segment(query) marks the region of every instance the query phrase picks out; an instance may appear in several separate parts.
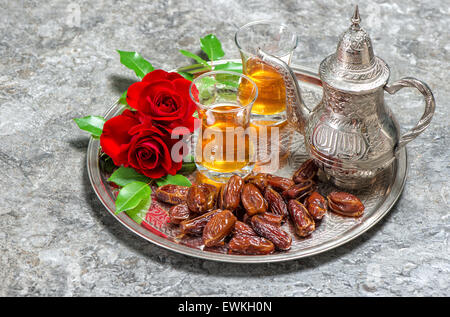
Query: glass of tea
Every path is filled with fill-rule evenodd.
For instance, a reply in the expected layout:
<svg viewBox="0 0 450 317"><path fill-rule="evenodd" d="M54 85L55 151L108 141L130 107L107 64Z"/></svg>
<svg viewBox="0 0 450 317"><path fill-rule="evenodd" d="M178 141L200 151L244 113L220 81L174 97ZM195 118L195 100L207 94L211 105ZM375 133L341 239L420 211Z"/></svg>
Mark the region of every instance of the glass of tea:
<svg viewBox="0 0 450 317"><path fill-rule="evenodd" d="M244 74L250 77L256 84L258 88L258 97L253 106L252 111L252 118L253 124L257 124L274 126L285 122L286 118L286 92L284 82L280 74L272 67L261 62L256 55L259 48L265 52L281 59L289 65L295 48L298 42L297 36L293 30L285 24L269 21L254 21L243 26L235 33L235 42L240 52L242 60Z"/></svg>
<svg viewBox="0 0 450 317"><path fill-rule="evenodd" d="M253 106L251 126L256 129L257 136L256 157L256 164L255 171L272 173L278 170L286 161L289 156L289 150L292 140L292 132L287 124L286 117L286 90L282 76L272 67L262 62L257 56L258 49L279 58L289 65L295 48L297 47L298 39L294 31L287 25L271 21L254 21L243 26L235 33L235 42L240 51L243 67L243 72L255 82L258 88L258 97ZM246 86L241 87L242 95L246 94Z"/></svg>
<svg viewBox="0 0 450 317"><path fill-rule="evenodd" d="M253 142L250 127L251 109L258 95L257 85L246 75L227 71L214 71L203 74L194 79L190 87L190 96L197 106L198 116L201 124L195 135L195 162L199 172L208 178L217 182L225 182L234 174L244 177L252 171L255 163ZM246 87L245 94L242 94L242 86Z"/></svg>

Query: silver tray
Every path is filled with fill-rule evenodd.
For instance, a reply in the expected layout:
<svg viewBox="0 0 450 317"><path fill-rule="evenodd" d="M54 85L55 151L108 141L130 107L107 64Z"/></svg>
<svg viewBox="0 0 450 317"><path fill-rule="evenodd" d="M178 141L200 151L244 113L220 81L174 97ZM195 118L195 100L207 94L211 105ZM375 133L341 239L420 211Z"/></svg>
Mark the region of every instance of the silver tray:
<svg viewBox="0 0 450 317"><path fill-rule="evenodd" d="M180 241L175 238L179 234L174 226L159 220L145 223L145 227L136 223L124 213L115 216L115 201L114 188L110 186L106 180L107 176L101 170L99 166L100 142L92 137L88 145L87 158L87 165L88 173L92 186L98 197L109 213L128 229L143 238L164 248L180 253L198 258L225 262L244 263L263 263L284 261L301 258L321 253L337 247L357 237L372 227L388 213L398 199L403 189L406 180L408 161L405 147L400 151L391 168L378 177L372 185L368 188L352 192L360 198L366 207L364 215L358 219L344 217L328 212L315 231L307 239L296 236L290 223L283 224L283 229L291 233L293 240L292 248L288 251L274 253L270 255L258 256L232 255L224 253L219 249L207 251L202 249L198 239ZM302 96L308 105L315 105L320 101L322 94L321 82L316 73L305 67L297 65L291 66L296 73L302 92ZM285 134L289 139L290 153L284 165L276 174L282 176L291 176L296 168L307 158L304 146L303 137L295 132L291 131ZM109 119L121 113L124 107L116 103L105 114L105 119ZM324 196L335 188L323 182L319 185L319 190ZM165 219L167 206L156 206L157 216ZM238 62L238 60L229 60L221 62L233 61ZM153 200L152 205L159 203ZM198 72L204 71L199 67Z"/></svg>

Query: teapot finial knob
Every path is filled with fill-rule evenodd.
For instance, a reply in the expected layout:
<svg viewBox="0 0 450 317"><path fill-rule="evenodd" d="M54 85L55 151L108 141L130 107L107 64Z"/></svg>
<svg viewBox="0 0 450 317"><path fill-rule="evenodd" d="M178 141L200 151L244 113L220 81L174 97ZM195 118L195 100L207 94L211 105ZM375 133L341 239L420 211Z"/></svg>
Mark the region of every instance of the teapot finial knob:
<svg viewBox="0 0 450 317"><path fill-rule="evenodd" d="M330 86L340 90L347 91L360 92L363 90L369 90L386 84L389 77L389 69L385 62L375 56L371 40L369 35L360 24L361 20L358 4L356 5L351 20L351 26L340 36L336 51L336 53L329 56L323 60L319 69L321 80Z"/></svg>
<svg viewBox="0 0 450 317"><path fill-rule="evenodd" d="M358 28L360 27L359 22L360 24L361 20L359 12L358 5L356 5L354 14L353 15L351 19L352 25L354 28Z"/></svg>

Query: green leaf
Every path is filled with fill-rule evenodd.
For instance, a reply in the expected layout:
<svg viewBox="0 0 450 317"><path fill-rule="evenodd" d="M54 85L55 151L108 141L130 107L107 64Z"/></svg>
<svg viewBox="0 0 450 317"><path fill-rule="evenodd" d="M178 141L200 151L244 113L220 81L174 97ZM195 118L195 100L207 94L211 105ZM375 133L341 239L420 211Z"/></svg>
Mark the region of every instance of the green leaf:
<svg viewBox="0 0 450 317"><path fill-rule="evenodd" d="M135 208L125 211L127 215L140 225L145 219L145 217L150 207L151 203L151 195L147 196L149 197L143 199Z"/></svg>
<svg viewBox="0 0 450 317"><path fill-rule="evenodd" d="M179 50L180 53L189 58L191 58L197 61L197 62L206 66L210 69L211 69L211 66L203 59L197 55L188 51L184 50Z"/></svg>
<svg viewBox="0 0 450 317"><path fill-rule="evenodd" d="M139 173L132 168L124 167L122 166L117 169L110 177L107 181L113 182L119 186L125 186L129 184L130 183L138 181L139 182L150 183L151 179Z"/></svg>
<svg viewBox="0 0 450 317"><path fill-rule="evenodd" d="M120 56L120 62L125 66L130 69L134 71L137 76L141 79L150 72L154 70L152 64L143 58L139 53L135 52L123 51L117 50Z"/></svg>
<svg viewBox="0 0 450 317"><path fill-rule="evenodd" d="M231 62L227 62L227 63L216 65L214 68L214 70L222 70L231 71L239 73L242 73L243 69L242 68L242 63Z"/></svg>
<svg viewBox="0 0 450 317"><path fill-rule="evenodd" d="M171 184L190 187L192 185L190 181L184 176L179 174L175 174L177 175L168 175L159 179L156 180L157 185L160 186Z"/></svg>
<svg viewBox="0 0 450 317"><path fill-rule="evenodd" d="M151 194L151 189L149 185L144 182L136 181L128 184L120 190L115 202L116 210L116 215L123 211L131 210L135 208L139 205L141 201L148 198Z"/></svg>
<svg viewBox="0 0 450 317"><path fill-rule="evenodd" d="M185 78L186 79L190 81L192 81L194 79L192 74L190 74L186 72L178 71L178 75L179 74Z"/></svg>
<svg viewBox="0 0 450 317"><path fill-rule="evenodd" d="M187 66L181 67L176 70L179 72L183 72L191 74L194 74L211 70L211 67L208 63L207 67L202 64L193 64Z"/></svg>
<svg viewBox="0 0 450 317"><path fill-rule="evenodd" d="M201 48L208 56L211 61L215 61L221 59L225 54L223 50L222 51L222 47L221 43L215 35L211 34L208 35L200 39Z"/></svg>
<svg viewBox="0 0 450 317"><path fill-rule="evenodd" d="M102 133L103 127L103 126L106 121L103 117L99 116L85 116L87 117L79 118L75 118L73 119L80 129L91 133L91 135L95 138L99 138Z"/></svg>
<svg viewBox="0 0 450 317"><path fill-rule="evenodd" d="M126 105L128 105L126 100L127 96L127 91L126 91L120 96L122 97L120 97L118 102L121 104Z"/></svg>

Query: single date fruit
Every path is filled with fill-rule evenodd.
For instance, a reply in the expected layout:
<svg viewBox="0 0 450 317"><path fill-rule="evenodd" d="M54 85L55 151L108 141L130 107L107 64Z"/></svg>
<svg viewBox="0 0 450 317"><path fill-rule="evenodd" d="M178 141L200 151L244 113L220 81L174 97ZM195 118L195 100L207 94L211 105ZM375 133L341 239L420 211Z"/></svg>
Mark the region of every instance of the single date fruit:
<svg viewBox="0 0 450 317"><path fill-rule="evenodd" d="M305 206L307 209L310 215L316 220L321 220L325 215L327 211L327 203L324 197L317 192L315 190L305 201Z"/></svg>
<svg viewBox="0 0 450 317"><path fill-rule="evenodd" d="M203 237L202 235L203 242L206 247L210 247L214 246L223 245L225 237L229 235L232 231L236 222L236 218L230 210L224 210L212 216L212 217L206 225L203 231Z"/></svg>
<svg viewBox="0 0 450 317"><path fill-rule="evenodd" d="M251 220L251 225L255 232L259 235L271 241L275 245L276 249L284 251L290 249L292 243L292 239L290 235L279 227L266 221L261 215L254 215Z"/></svg>
<svg viewBox="0 0 450 317"><path fill-rule="evenodd" d="M272 175L264 173L259 173L257 174L252 174L246 177L245 181L254 185L262 192L260 193L264 193L268 185L268 179L272 177Z"/></svg>
<svg viewBox="0 0 450 317"><path fill-rule="evenodd" d="M303 204L296 200L290 200L288 204L288 208L291 216L291 218L294 224L296 234L301 237L305 237L311 234L315 229L315 223L313 218L308 212L306 208Z"/></svg>
<svg viewBox="0 0 450 317"><path fill-rule="evenodd" d="M244 183L243 179L240 176L234 175L230 177L230 178L226 184L222 187L221 194L219 197L220 203L220 208L229 210L234 211L239 207L241 199L241 193Z"/></svg>
<svg viewBox="0 0 450 317"><path fill-rule="evenodd" d="M277 191L280 192L282 192L288 189L295 184L293 180L288 178L282 177L274 176L268 179L268 185L269 185Z"/></svg>
<svg viewBox="0 0 450 317"><path fill-rule="evenodd" d="M258 213L262 213L267 211L268 205L266 201L257 187L250 183L246 183L243 187L241 195L241 200L244 207L248 215L252 216Z"/></svg>
<svg viewBox="0 0 450 317"><path fill-rule="evenodd" d="M282 195L286 201L288 201L292 199L296 199L301 200L311 193L314 189L314 182L310 180L308 180L302 183L298 183L292 186L288 189L282 192Z"/></svg>
<svg viewBox="0 0 450 317"><path fill-rule="evenodd" d="M256 232L247 224L243 222L239 221L236 221L233 232L234 232L234 235L242 235L257 236Z"/></svg>
<svg viewBox="0 0 450 317"><path fill-rule="evenodd" d="M273 253L275 248L274 244L269 240L262 237L257 236L243 235L235 235L230 241L228 245L229 249L228 253L232 254L255 255L264 255Z"/></svg>
<svg viewBox="0 0 450 317"><path fill-rule="evenodd" d="M318 171L318 168L313 159L309 159L303 163L298 170L294 173L293 177L293 181L296 183L302 183L308 180L312 180L316 175Z"/></svg>
<svg viewBox="0 0 450 317"><path fill-rule="evenodd" d="M183 221L189 219L190 215L190 211L186 204L180 204L174 206L170 208L169 213L170 222L174 224L178 224Z"/></svg>
<svg viewBox="0 0 450 317"><path fill-rule="evenodd" d="M280 215L278 215L268 212L257 214L263 217L261 218L265 221L279 227L281 226L284 220L284 217ZM243 222L246 223L250 224L251 222L251 218L254 216L250 216L247 214L245 214L243 218Z"/></svg>
<svg viewBox="0 0 450 317"><path fill-rule="evenodd" d="M270 186L268 186L265 192L264 197L267 202L269 207L269 211L273 213L281 216L285 218L288 216L288 212L286 204L284 200L281 195Z"/></svg>
<svg viewBox="0 0 450 317"><path fill-rule="evenodd" d="M187 193L189 189L189 187L182 186L170 184L166 185L164 185L158 188L155 193L156 197L158 201L166 203L175 205L177 204L181 204L186 202Z"/></svg>
<svg viewBox="0 0 450 317"><path fill-rule="evenodd" d="M204 228L211 218L216 214L222 211L223 210L217 209L209 212L205 213L198 217L189 220L185 220L180 223L180 227L182 235L183 234L198 235L202 235L203 231Z"/></svg>
<svg viewBox="0 0 450 317"><path fill-rule="evenodd" d="M201 183L203 184L198 184L192 185L189 189L187 193L187 200L186 198L187 205L190 210L195 213L203 213L212 209L215 208L216 204L217 188L213 185L205 183Z"/></svg>
<svg viewBox="0 0 450 317"><path fill-rule="evenodd" d="M331 192L327 197L330 210L341 215L345 216L354 217L358 217L362 215L365 208L362 202L355 196L349 193L343 192Z"/></svg>
<svg viewBox="0 0 450 317"><path fill-rule="evenodd" d="M273 213L268 212L264 212L266 213L259 214L266 222L270 223L279 227L281 226L284 220L284 218L282 215L278 215Z"/></svg>

